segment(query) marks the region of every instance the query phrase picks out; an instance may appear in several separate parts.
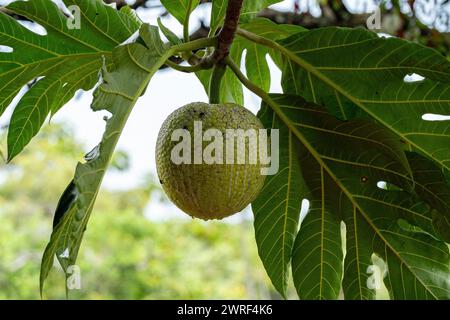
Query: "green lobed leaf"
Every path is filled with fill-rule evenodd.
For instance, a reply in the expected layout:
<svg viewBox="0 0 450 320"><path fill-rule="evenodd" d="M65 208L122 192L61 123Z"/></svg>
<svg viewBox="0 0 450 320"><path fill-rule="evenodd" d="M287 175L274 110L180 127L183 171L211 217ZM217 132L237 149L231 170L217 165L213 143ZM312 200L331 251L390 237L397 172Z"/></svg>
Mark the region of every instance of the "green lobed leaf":
<svg viewBox="0 0 450 320"><path fill-rule="evenodd" d="M115 147L129 115L134 105L145 89L152 76L166 60L170 56L170 52L165 49L163 43L159 37L159 31L157 27L150 26L145 24L140 28L140 37L144 40L145 46L139 43L132 43L115 48L112 55L114 65L112 71L108 71L105 65L102 72L102 83L95 91L92 106L93 111L106 110L112 114L107 121L105 132L99 145L85 156L86 163L78 163L73 180L63 194L56 210L54 222L55 226L43 256L41 267L40 286L42 292L45 280L53 265L54 256L56 255L65 272L69 266L75 264L82 238L104 175L112 157Z"/></svg>
<svg viewBox="0 0 450 320"><path fill-rule="evenodd" d="M340 223L324 205L328 194L324 191L323 199L310 201L310 208L308 213L302 223L294 245L292 263L292 270L294 281L298 294L301 299L337 299L340 291L342 272L343 257L341 240L340 235Z"/></svg>
<svg viewBox="0 0 450 320"><path fill-rule="evenodd" d="M347 252L344 263L342 286L346 299L364 299L373 298L375 289L369 286L373 264L371 257L374 252L388 264L388 275L392 277L386 283L392 297L410 299L446 299L450 297L450 257L447 245L438 239L439 233L433 226L433 210L416 195L410 166L404 152L404 147L395 135L374 122L363 119L340 121L329 114L325 109L307 102L298 96L286 95L270 95L279 109L278 116L302 145L300 162L302 175L309 190L310 210L300 228L293 248L292 267L294 280L299 296L305 299L336 299L341 287L342 263L342 251L340 241L340 221L344 221L347 227ZM376 185L381 180L400 187L394 190L381 189ZM400 221L407 221L414 229L401 228Z"/></svg>
<svg viewBox="0 0 450 320"><path fill-rule="evenodd" d="M253 43L251 47L247 47L245 62L245 67L248 79L265 91L269 91L270 87L270 72L269 67L267 63L266 57L266 53L262 50L258 50L257 45Z"/></svg>
<svg viewBox="0 0 450 320"><path fill-rule="evenodd" d="M175 34L162 23L160 18L158 16L157 22L159 27L161 31L170 43L174 45L182 43L181 42L181 38L180 40L176 34Z"/></svg>
<svg viewBox="0 0 450 320"><path fill-rule="evenodd" d="M112 49L127 39L138 29L140 22L129 9L118 11L104 4L99 0L63 0L67 6L77 5L83 13L80 22L80 29L69 29L67 22L67 18L57 6L50 0L13 1L7 8L11 12L23 16L45 28L47 33L44 37L26 29L10 16L0 12L0 43L13 49L12 53L0 53L0 116L23 87L33 80L38 79L19 101L11 117L8 135L8 157L9 161L21 151L39 130L48 115L56 113L79 89L88 90L94 86L97 80L97 74L102 65L102 57L106 57L106 64L109 65Z"/></svg>
<svg viewBox="0 0 450 320"><path fill-rule="evenodd" d="M266 178L263 188L258 196L252 203L252 209L254 216L255 237L258 248L259 255L273 284L280 294L285 298L288 284L289 269L294 241L298 228L298 221L305 189L301 182L298 142L292 134L269 109L262 109L258 115L265 128L279 129L279 168L277 173Z"/></svg>
<svg viewBox="0 0 450 320"><path fill-rule="evenodd" d="M379 219L377 225L380 230L381 236L377 240L384 239L384 243L380 243L378 253L388 265L388 273L385 279L391 298L396 300L403 299L409 300L432 299L450 299L450 277L449 275L450 263L449 247L444 243L439 241L425 233L409 231L404 229L397 224L388 223L390 217L384 216L384 220Z"/></svg>
<svg viewBox="0 0 450 320"><path fill-rule="evenodd" d="M196 8L199 2L199 0L160 0L163 5L171 15L175 17L181 24L184 24L186 17L188 17L192 11Z"/></svg>
<svg viewBox="0 0 450 320"><path fill-rule="evenodd" d="M240 21L243 22L247 22L256 17L259 12L263 9L267 8L271 5L281 2L281 0L256 0L252 1L245 1L243 2L243 6L241 12L241 16Z"/></svg>
<svg viewBox="0 0 450 320"><path fill-rule="evenodd" d="M398 38L380 38L375 34L366 30L339 28L332 27L314 30L293 36L280 42L288 58L285 63L282 81L284 92L299 94L309 101L325 106L335 115L343 119L350 119L356 117L371 117L395 134L412 149L425 155L448 171L450 167L450 133L447 121L426 121L421 118L425 114L433 114L450 115L450 61L433 49ZM406 82L403 77L414 72L426 78L421 81Z"/></svg>
<svg viewBox="0 0 450 320"><path fill-rule="evenodd" d="M250 22L241 24L239 28L246 30L266 39L276 41L284 39L301 32L305 32L309 30L297 25L285 24L278 24L266 18L259 17L254 19ZM257 45L257 49L269 54L278 67L282 68L283 64L282 57L279 51L261 45ZM237 37L234 42L241 43L242 47L248 50L255 48L251 46L255 43L241 37Z"/></svg>
<svg viewBox="0 0 450 320"><path fill-rule="evenodd" d="M422 199L426 202L435 210L432 214L433 226L442 239L450 244L450 185L446 180L443 171L431 161L424 157L416 153L408 152L407 157L410 165L413 171L415 184L415 189Z"/></svg>
<svg viewBox="0 0 450 320"><path fill-rule="evenodd" d="M345 299L350 300L373 300L376 296L376 287L369 288L367 285L370 277L374 275L369 272L372 265L372 239L369 235L374 235L373 231L369 223L363 219L359 219L360 212L354 207L344 220L346 228L346 251L344 272L344 276L342 285ZM377 279L381 281L384 279Z"/></svg>
<svg viewBox="0 0 450 320"><path fill-rule="evenodd" d="M232 45L239 48L239 50L246 51L245 65L247 76L251 81L265 91L269 91L271 81L269 68L267 60L267 56L270 55L270 56L278 66L282 66L280 53L276 51L247 40L247 39L238 36ZM266 18L256 18L250 22L240 25L240 28L249 31L262 37L268 39L275 41L286 38L300 32L308 31L301 26L282 24L277 24ZM241 60L234 60L239 64Z"/></svg>

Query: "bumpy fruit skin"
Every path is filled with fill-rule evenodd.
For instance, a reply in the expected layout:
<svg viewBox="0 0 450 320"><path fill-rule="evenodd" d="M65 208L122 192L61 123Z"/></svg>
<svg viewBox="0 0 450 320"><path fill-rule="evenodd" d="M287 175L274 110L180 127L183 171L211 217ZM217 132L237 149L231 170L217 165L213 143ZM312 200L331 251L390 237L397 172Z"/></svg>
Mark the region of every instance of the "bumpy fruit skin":
<svg viewBox="0 0 450 320"><path fill-rule="evenodd" d="M238 105L232 104L211 104L196 102L183 106L172 113L164 122L159 132L156 149L156 160L158 176L164 190L173 203L190 216L200 218L204 220L221 219L241 211L256 198L264 183L265 177L260 170L262 166L259 162L259 156L256 164L250 164L247 156L245 164L237 164L236 157L237 142L235 145L235 164L226 164L225 129L241 129L245 130L252 129L264 129L259 119L248 110ZM223 164L193 164L194 144L194 121L202 121L202 128L203 132L210 128L221 130L223 137ZM191 135L191 164L174 164L171 160L171 149L180 142L170 140L174 129L188 129ZM203 142L203 151L206 146L212 142ZM245 147L248 153L248 141Z"/></svg>

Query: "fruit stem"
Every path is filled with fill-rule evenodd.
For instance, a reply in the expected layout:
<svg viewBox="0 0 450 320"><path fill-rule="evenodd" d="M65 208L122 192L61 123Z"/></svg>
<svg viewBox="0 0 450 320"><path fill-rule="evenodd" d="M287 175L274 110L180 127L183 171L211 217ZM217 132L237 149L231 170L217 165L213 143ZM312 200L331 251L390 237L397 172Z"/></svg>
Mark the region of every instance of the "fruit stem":
<svg viewBox="0 0 450 320"><path fill-rule="evenodd" d="M202 61L203 64L211 66L222 62L225 58L229 54L230 48L234 39L236 30L238 26L243 0L229 0L228 3L226 14L223 26L218 36L218 42L216 47L212 54L204 58Z"/></svg>
<svg viewBox="0 0 450 320"><path fill-rule="evenodd" d="M188 42L190 41L189 32L189 26L190 12L191 14L193 0L190 0L188 4L188 11L185 17L183 25L183 32L184 42Z"/></svg>
<svg viewBox="0 0 450 320"><path fill-rule="evenodd" d="M218 63L214 65L212 73L211 78L209 89L209 103L212 104L217 104L221 102L220 99L220 92L221 82L226 70L226 65L223 63Z"/></svg>
<svg viewBox="0 0 450 320"><path fill-rule="evenodd" d="M197 50L202 48L215 47L217 46L217 37L210 38L203 38L172 46L169 50L170 54L170 57L180 52L182 55L187 52L191 52L193 50ZM208 66L204 64L200 63L195 64L191 66L181 66L171 60L167 59L165 62L166 65L176 70L183 72L195 72L199 71L203 69L211 68L213 66Z"/></svg>
<svg viewBox="0 0 450 320"><path fill-rule="evenodd" d="M284 121L288 124L290 123L289 119L286 116L281 110L278 104L262 89L248 79L242 72L239 67L230 57L226 57L225 60L226 65L232 70L244 86L249 90L258 96L266 103L270 106L275 113Z"/></svg>
<svg viewBox="0 0 450 320"><path fill-rule="evenodd" d="M188 42L172 46L169 50L174 54L182 52L189 51L197 50L202 48L211 47L216 47L218 42L217 37L212 37L214 38L204 38L198 39Z"/></svg>
<svg viewBox="0 0 450 320"><path fill-rule="evenodd" d="M262 99L265 99L267 95L268 96L266 92L248 79L242 72L237 64L229 57L229 56L225 58L225 62L228 67L234 72L237 77L245 87L257 95Z"/></svg>
<svg viewBox="0 0 450 320"><path fill-rule="evenodd" d="M189 31L189 27L190 15L192 10L193 0L189 0L187 11L187 13L183 22L183 34L184 42L187 43L190 41ZM183 59L191 63L192 64L197 64L200 60L191 50L182 53Z"/></svg>
<svg viewBox="0 0 450 320"><path fill-rule="evenodd" d="M170 60L166 60L165 64L170 67L178 71L188 73L196 72L204 69L204 66L200 64L198 64L190 66L186 66L180 65Z"/></svg>

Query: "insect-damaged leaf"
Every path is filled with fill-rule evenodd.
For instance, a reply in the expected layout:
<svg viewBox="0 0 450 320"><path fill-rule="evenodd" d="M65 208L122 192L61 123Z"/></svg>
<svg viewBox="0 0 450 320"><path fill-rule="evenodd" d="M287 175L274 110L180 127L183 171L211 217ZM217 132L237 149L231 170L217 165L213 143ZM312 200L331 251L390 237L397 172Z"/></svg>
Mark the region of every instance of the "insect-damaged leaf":
<svg viewBox="0 0 450 320"><path fill-rule="evenodd" d="M435 228L433 209L418 194L410 164L411 157L406 157L404 147L396 136L381 126L367 119L357 119L349 121L341 121L330 115L325 109L307 102L298 96L288 95L270 95L279 110L275 113L264 103L261 112L280 119L299 144L301 178L308 189L307 197L310 202L309 211L301 225L292 250L292 273L299 296L303 299L337 299L342 286L346 299L368 299L374 297L375 288L367 285L374 252L387 263L389 278L384 279L392 298L408 299L435 299L450 298L450 257L447 245L438 239L449 229ZM279 232L271 232L261 245L266 247L279 246L279 239L293 236L275 228ZM345 222L347 253L344 261L341 240L341 222ZM398 187L390 189L382 189L377 186L380 180ZM274 283L279 283L280 272L272 274L269 267L268 272ZM263 261L277 254L266 249L263 253ZM281 190L287 179L270 188Z"/></svg>
<svg viewBox="0 0 450 320"><path fill-rule="evenodd" d="M298 94L307 100L327 107L330 112L342 119L350 119L354 117L369 117L377 121L416 151L425 155L445 169L450 171L450 133L448 121L426 121L421 118L425 114L450 115L450 61L433 49L398 38L380 38L374 33L361 29L333 28L323 28L294 35L280 42L289 57L285 60L282 83L284 92ZM411 82L405 81L405 76L414 73L426 77L420 81Z"/></svg>

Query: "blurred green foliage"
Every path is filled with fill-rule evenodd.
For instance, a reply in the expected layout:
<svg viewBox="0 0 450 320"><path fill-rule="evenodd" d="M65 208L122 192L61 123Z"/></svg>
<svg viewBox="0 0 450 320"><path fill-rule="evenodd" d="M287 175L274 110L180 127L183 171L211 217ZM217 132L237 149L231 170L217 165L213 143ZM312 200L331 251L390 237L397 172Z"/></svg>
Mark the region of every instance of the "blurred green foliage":
<svg viewBox="0 0 450 320"><path fill-rule="evenodd" d="M210 222L206 223L197 220L175 219L160 221L149 220L144 215L144 209L150 198L157 202L161 195L157 187L148 179L142 187L125 191L102 190L100 194L85 236L78 261L81 272L81 290L71 290L70 299L240 299L279 298L271 287L257 255L251 222L244 219L239 223ZM47 126L23 154L7 165L2 161L0 165L0 299L39 299L39 271L42 254L51 232L53 214L57 201L73 174L75 163L83 159L83 147L72 138L73 133L59 125ZM45 297L51 299L65 299L64 277L60 268L56 272L52 272L45 288ZM0 149L4 150L5 137L0 132ZM119 165L115 169L126 169L127 166ZM122 165L126 156L120 154Z"/></svg>

